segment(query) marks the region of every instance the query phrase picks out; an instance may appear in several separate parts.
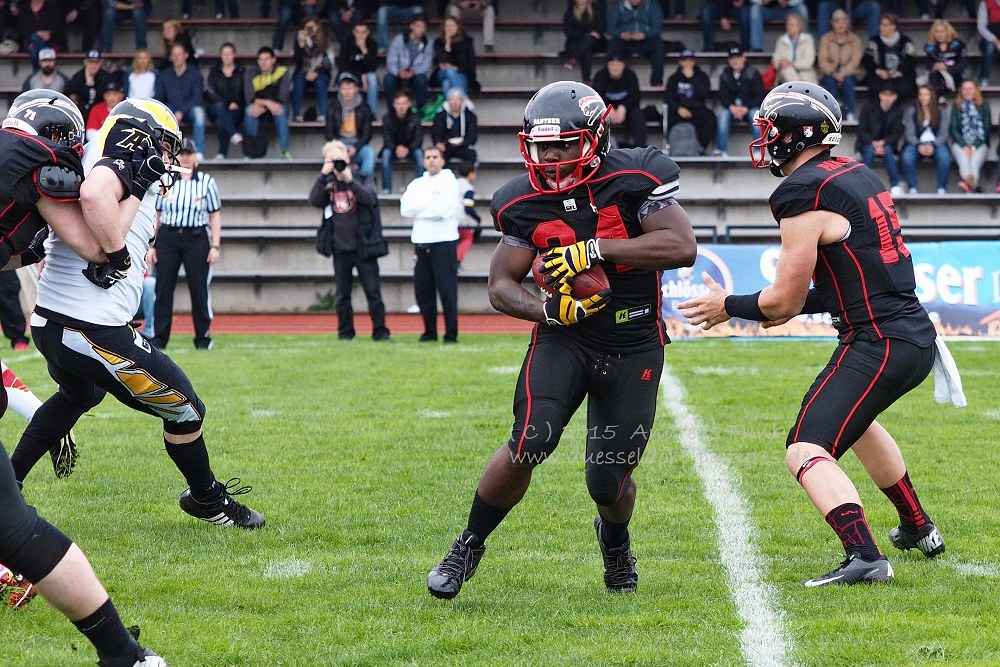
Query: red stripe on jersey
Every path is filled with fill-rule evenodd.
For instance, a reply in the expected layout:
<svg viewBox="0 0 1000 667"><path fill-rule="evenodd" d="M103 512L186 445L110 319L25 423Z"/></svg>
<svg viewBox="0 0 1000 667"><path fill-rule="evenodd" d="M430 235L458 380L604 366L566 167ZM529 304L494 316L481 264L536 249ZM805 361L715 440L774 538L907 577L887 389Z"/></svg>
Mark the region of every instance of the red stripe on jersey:
<svg viewBox="0 0 1000 667"><path fill-rule="evenodd" d="M831 451L831 455L836 456L837 447L845 429L857 409L870 392L874 385L881 375L887 363L890 350L890 343L891 339L885 337L885 355L878 371L864 392L852 408L845 420L833 444Z"/></svg>
<svg viewBox="0 0 1000 667"><path fill-rule="evenodd" d="M818 210L819 206L819 202L822 190L825 185L834 178L860 167L864 164L860 162L856 162L851 166L834 173L824 179L817 190L814 206L814 210Z"/></svg>
<svg viewBox="0 0 1000 667"><path fill-rule="evenodd" d="M523 443L526 437L527 430L527 425L530 421L532 402L532 395L530 386L531 372L531 364L537 341L537 336L541 323L537 323L533 329L532 334L531 348L525 368L525 387L527 404L524 423L522 425L522 433L518 441L516 456L520 457L522 453Z"/></svg>
<svg viewBox="0 0 1000 667"><path fill-rule="evenodd" d="M852 260L857 268L861 284L862 290L870 320L879 338L883 337L881 332L875 320L866 284L864 273L857 258L845 241L843 246L848 255Z"/></svg>
<svg viewBox="0 0 1000 667"><path fill-rule="evenodd" d="M3 131L16 133L17 135L31 140L43 147L51 156L54 163L58 164L59 160L56 154L52 149L52 148L39 138L21 131L10 128L5 128Z"/></svg>
<svg viewBox="0 0 1000 667"><path fill-rule="evenodd" d="M827 383L832 377L834 373L838 370L843 359L847 352L850 348L850 344L846 344L844 350L838 359L834 368L813 395L803 409L800 417L798 421L793 439L798 442L799 432L803 421L812 403L821 392Z"/></svg>
<svg viewBox="0 0 1000 667"><path fill-rule="evenodd" d="M837 281L836 275L833 271L824 253L820 252L820 256L830 275L836 294L841 313L843 315L845 323L853 332L853 327L847 315L847 311L844 305L839 285Z"/></svg>

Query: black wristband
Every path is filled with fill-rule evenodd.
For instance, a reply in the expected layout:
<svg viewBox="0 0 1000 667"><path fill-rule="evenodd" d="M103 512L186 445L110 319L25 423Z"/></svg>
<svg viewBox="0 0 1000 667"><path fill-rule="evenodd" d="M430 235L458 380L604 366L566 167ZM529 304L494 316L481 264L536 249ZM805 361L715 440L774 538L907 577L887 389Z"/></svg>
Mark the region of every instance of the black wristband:
<svg viewBox="0 0 1000 667"><path fill-rule="evenodd" d="M106 253L109 263L115 266L130 266L130 257L127 246L123 246L122 248L116 251L108 252Z"/></svg>
<svg viewBox="0 0 1000 667"><path fill-rule="evenodd" d="M761 291L756 293L745 295L731 295L727 296L724 303L727 314L733 317L754 321L768 321L769 319L761 310L758 302Z"/></svg>

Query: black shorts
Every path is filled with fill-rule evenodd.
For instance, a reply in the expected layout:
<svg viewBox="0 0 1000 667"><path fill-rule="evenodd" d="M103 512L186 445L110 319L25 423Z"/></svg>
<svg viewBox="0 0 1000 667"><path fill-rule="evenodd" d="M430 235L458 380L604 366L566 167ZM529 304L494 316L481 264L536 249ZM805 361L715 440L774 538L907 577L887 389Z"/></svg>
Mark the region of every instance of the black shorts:
<svg viewBox="0 0 1000 667"><path fill-rule="evenodd" d="M178 435L192 433L200 428L206 411L186 374L170 358L129 326L70 326L50 320L43 326L31 326L36 345L48 362L48 372L66 397L86 409L94 408L108 392L128 407L163 419L165 431Z"/></svg>
<svg viewBox="0 0 1000 667"><path fill-rule="evenodd" d="M861 334L847 344L840 344L803 399L798 416L788 435L786 447L796 442L805 442L820 446L838 459L863 435L879 414L924 380L932 367L936 352L934 345L922 348L901 339L887 338L871 341L866 334Z"/></svg>

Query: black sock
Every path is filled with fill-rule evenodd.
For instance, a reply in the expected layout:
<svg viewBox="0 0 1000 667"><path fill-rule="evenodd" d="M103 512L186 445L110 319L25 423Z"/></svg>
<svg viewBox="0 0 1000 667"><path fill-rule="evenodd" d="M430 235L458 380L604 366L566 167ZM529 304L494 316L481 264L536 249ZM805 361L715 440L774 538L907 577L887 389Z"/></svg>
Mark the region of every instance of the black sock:
<svg viewBox="0 0 1000 667"><path fill-rule="evenodd" d="M865 561L873 561L883 556L875 543L865 516L864 510L860 505L853 503L845 503L831 510L826 516L826 520L837 534L841 541L847 554L858 553Z"/></svg>
<svg viewBox="0 0 1000 667"><path fill-rule="evenodd" d="M178 469L185 478L191 490L192 496L199 501L212 500L217 493L214 484L216 480L210 466L209 457L203 436L199 437L188 444L173 444L164 440L167 453Z"/></svg>
<svg viewBox="0 0 1000 667"><path fill-rule="evenodd" d="M110 598L90 615L73 623L76 627L96 648L101 667L116 667L120 664L132 665L136 661L135 653L141 650L140 646L124 626L114 605Z"/></svg>
<svg viewBox="0 0 1000 667"><path fill-rule="evenodd" d="M931 520L922 507L907 472L896 484L881 490L890 500L897 510L902 528L911 534L918 533Z"/></svg>
<svg viewBox="0 0 1000 667"><path fill-rule="evenodd" d="M509 512L511 508L501 508L486 503L476 491L470 512L467 529L475 535L481 543L497 528Z"/></svg>
<svg viewBox="0 0 1000 667"><path fill-rule="evenodd" d="M608 549L613 549L621 547L625 545L628 539L628 522L622 524L614 523L603 517L601 519L601 540L604 546Z"/></svg>

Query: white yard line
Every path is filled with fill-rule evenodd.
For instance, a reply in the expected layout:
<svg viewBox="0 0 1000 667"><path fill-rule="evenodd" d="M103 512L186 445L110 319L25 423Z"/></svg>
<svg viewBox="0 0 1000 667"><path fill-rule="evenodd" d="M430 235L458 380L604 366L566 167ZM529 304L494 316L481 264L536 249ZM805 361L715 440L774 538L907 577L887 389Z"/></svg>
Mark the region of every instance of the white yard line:
<svg viewBox="0 0 1000 667"><path fill-rule="evenodd" d="M662 400L676 424L684 451L693 460L696 470L704 485L706 497L713 509L720 559L726 571L728 585L743 627L741 635L741 648L747 664L753 667L783 667L794 664L791 660L791 644L783 610L775 604L772 589L763 580L759 556L754 546L757 537L747 504L725 462L706 447L707 436L699 419L686 407L684 387L665 365L661 378Z"/></svg>

